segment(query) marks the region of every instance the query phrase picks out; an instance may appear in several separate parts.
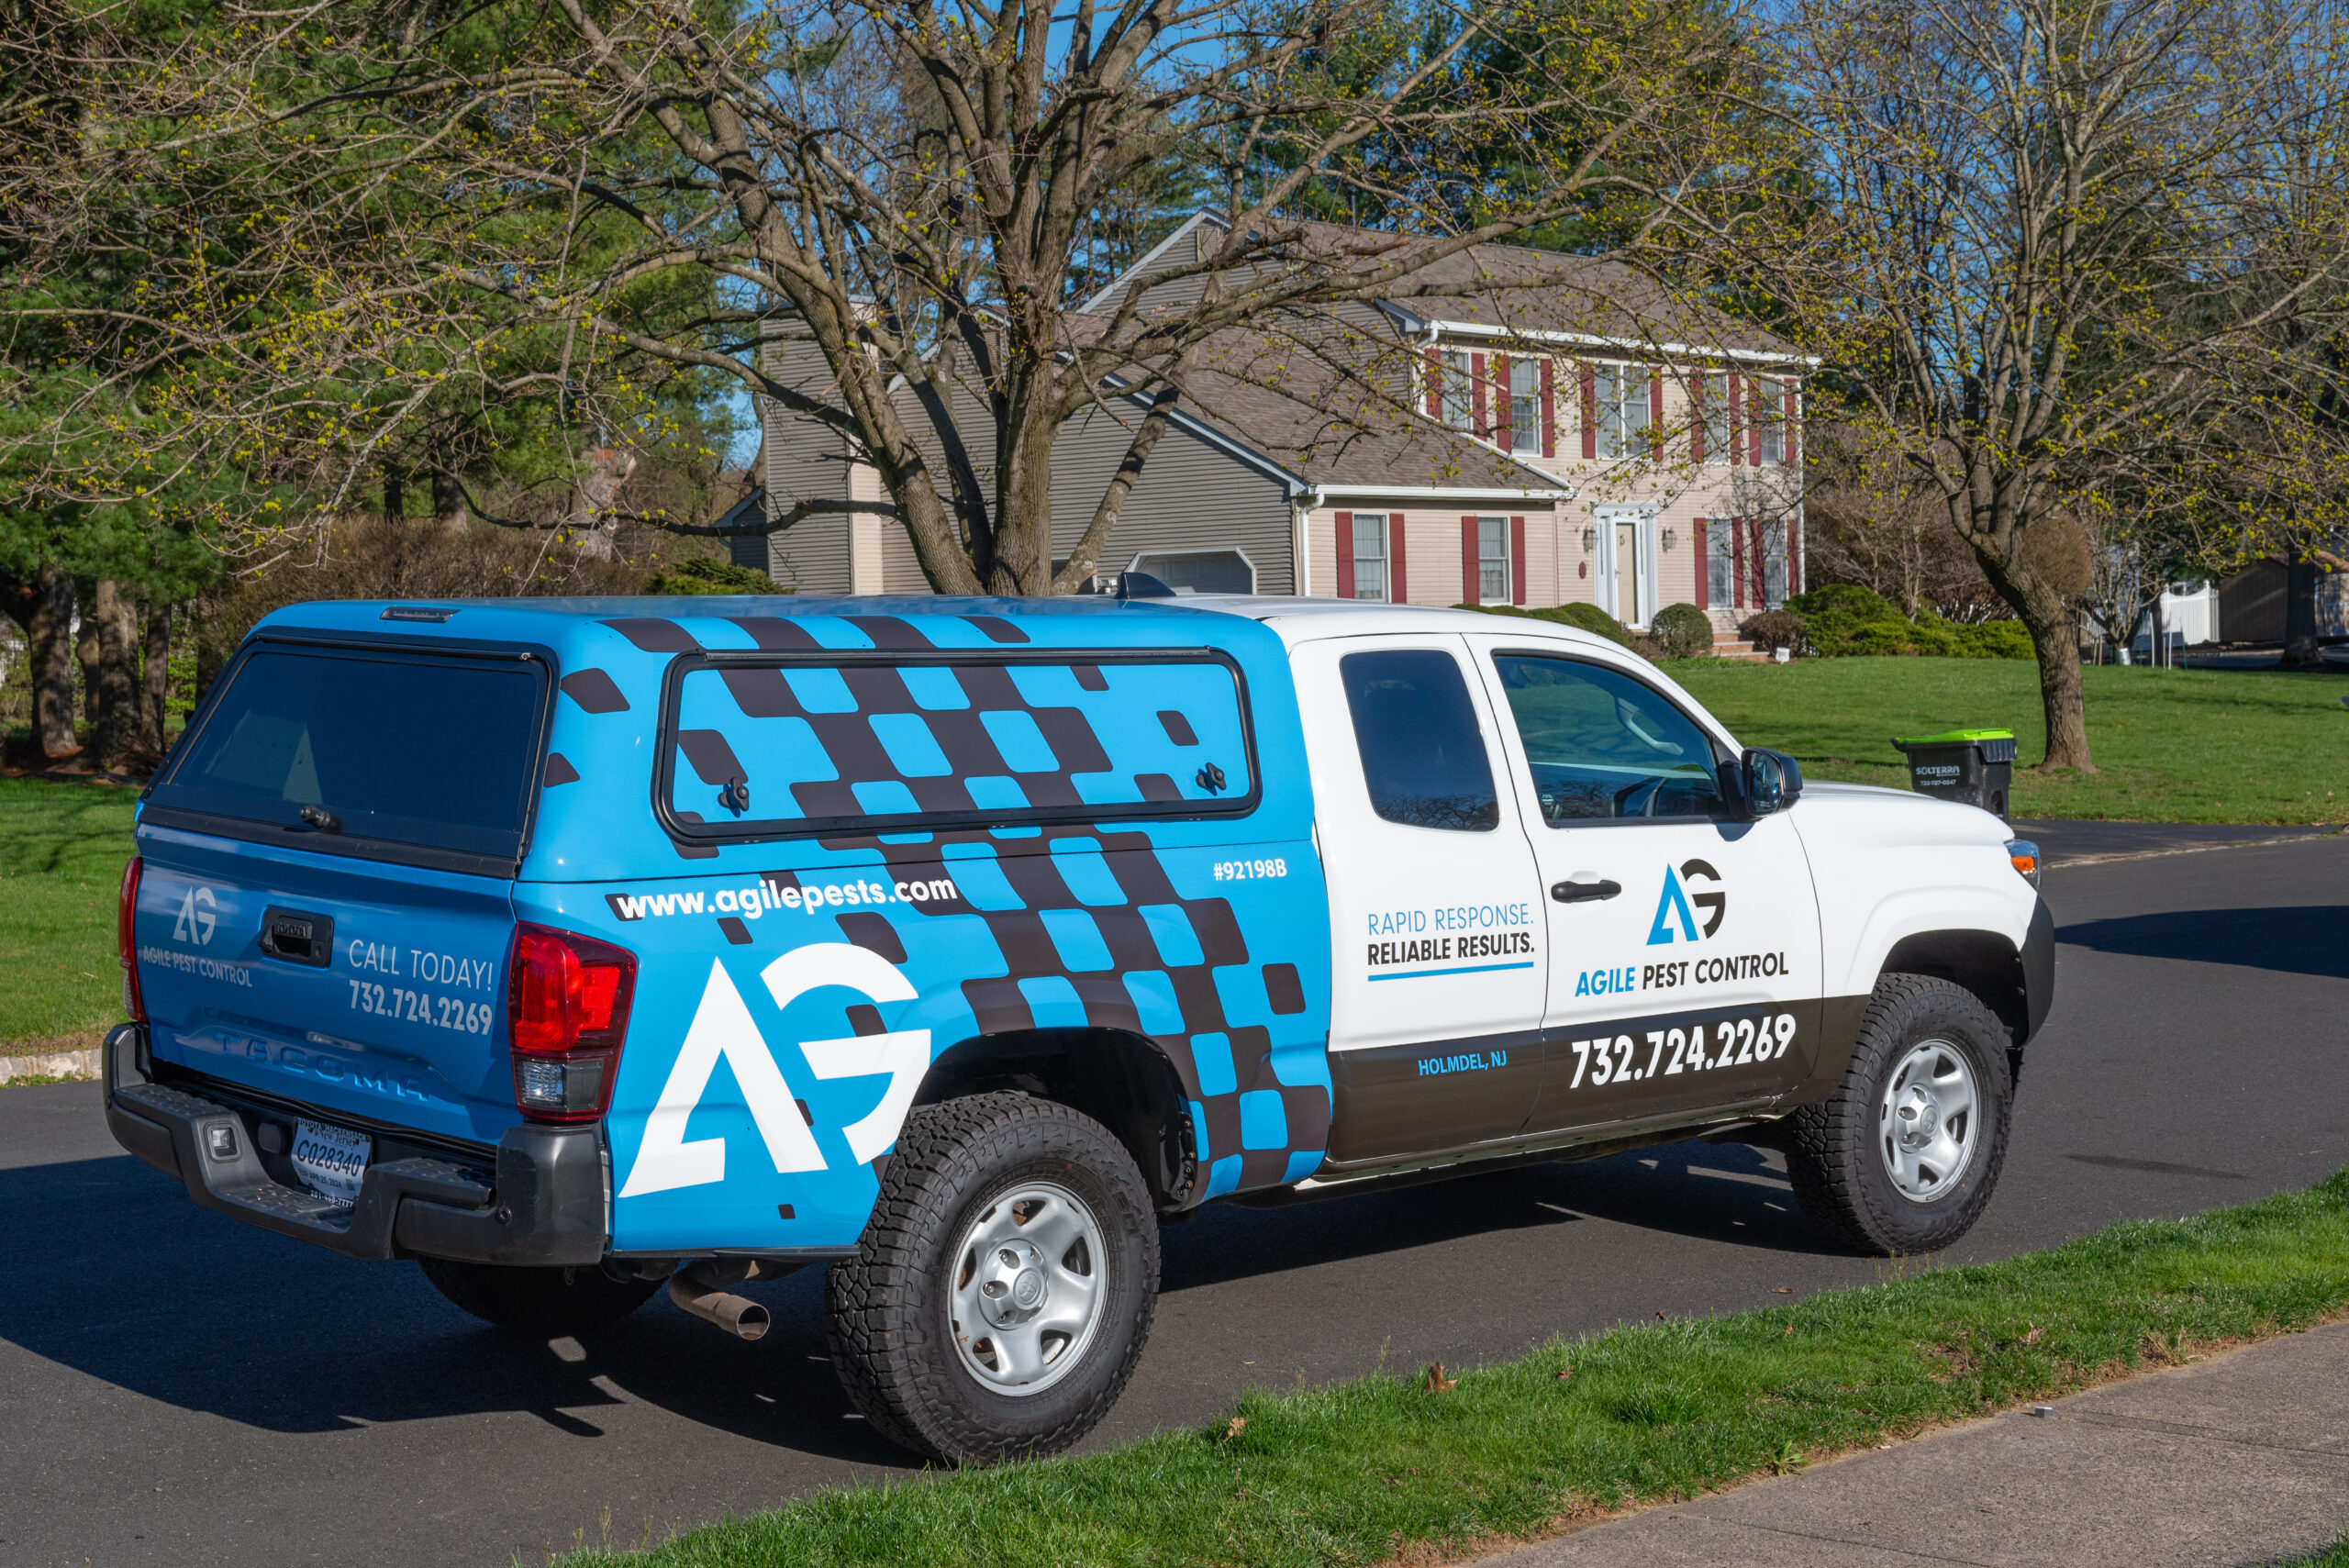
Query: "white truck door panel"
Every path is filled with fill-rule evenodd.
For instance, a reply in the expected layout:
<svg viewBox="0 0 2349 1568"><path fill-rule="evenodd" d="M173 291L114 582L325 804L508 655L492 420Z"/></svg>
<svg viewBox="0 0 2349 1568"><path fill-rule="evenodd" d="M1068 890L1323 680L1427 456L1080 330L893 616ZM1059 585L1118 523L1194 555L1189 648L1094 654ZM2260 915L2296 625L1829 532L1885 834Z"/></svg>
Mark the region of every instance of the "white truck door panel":
<svg viewBox="0 0 2349 1568"><path fill-rule="evenodd" d="M1749 822L1722 819L1715 745L1702 727L1627 668L1500 635L1468 638L1502 731L1509 777L1540 869L1552 949L1543 1020L1548 1065L1526 1131L1539 1133L1751 1104L1780 1095L1805 1080L1819 1045L1821 952L1814 885L1799 836L1783 815Z"/></svg>
<svg viewBox="0 0 2349 1568"><path fill-rule="evenodd" d="M1330 1054L1334 1095L1330 1163L1339 1167L1461 1148L1517 1134L1535 1100L1542 1067L1539 1034L1549 989L1550 952L1537 870L1513 792L1500 782L1507 764L1496 713L1458 635L1386 636L1306 642L1291 653L1308 746L1329 902L1332 956Z"/></svg>

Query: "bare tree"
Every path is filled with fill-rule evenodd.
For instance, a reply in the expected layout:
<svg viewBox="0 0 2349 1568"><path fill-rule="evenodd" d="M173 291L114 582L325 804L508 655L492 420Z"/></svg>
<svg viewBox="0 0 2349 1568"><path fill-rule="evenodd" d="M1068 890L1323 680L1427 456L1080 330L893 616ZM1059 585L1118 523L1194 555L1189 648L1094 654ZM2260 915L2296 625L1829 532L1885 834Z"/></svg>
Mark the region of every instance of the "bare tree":
<svg viewBox="0 0 2349 1568"><path fill-rule="evenodd" d="M2349 250L2340 170L2283 132L2331 116L2349 68L2330 0L2283 0L2247 7L2216 0L1935 0L1889 6L1796 0L1776 39L1789 135L1806 149L1811 175L1776 207L1740 209L1713 230L1712 266L1783 313L1783 331L1824 354L1854 388L1858 414L1927 486L1991 584L2030 629L2038 659L2051 768L2090 768L2074 604L2034 562L2028 537L2073 486L2142 454L2209 452L2208 415L2232 398L2242 363L2273 359L2280 321L2317 322L2338 296Z"/></svg>
<svg viewBox="0 0 2349 1568"><path fill-rule="evenodd" d="M660 367L726 378L831 431L878 476L930 583L943 592L1063 593L1091 575L1124 501L1211 340L1307 312L1411 293L1492 291L1492 278L1429 284L1430 269L1477 244L1600 214L1609 234L1635 234L1696 183L1719 191L1747 177L1732 91L1747 58L1733 8L1610 0L1566 15L1551 0L766 0L718 9L683 0L563 0L400 22L369 0L314 0L291 11L227 8L237 26L152 63L90 44L84 80L107 133L74 154L44 153L38 206L61 234L103 206L106 181L234 146L262 243L202 277L176 275L171 311L142 305L136 331L208 360L215 371L170 404L179 434L158 448L181 467L262 452L332 511L359 479L417 460L399 436L452 396L551 392L567 420L592 429ZM1071 417L1113 401L1131 428L1129 449L1073 556L1055 573L1050 534L1052 438ZM1224 218L1208 250L1159 275L1155 293L1097 297L1100 272L1136 244L1127 210L1198 184ZM1385 234L1304 222L1336 194L1376 207ZM815 387L755 350L781 330L821 361ZM306 307L260 312L231 299L292 294ZM588 494L572 524L626 506ZM789 507L766 526L780 528L838 501ZM1479 68L1506 37L1510 70ZM1186 160L1197 178L1169 182L1167 160Z"/></svg>

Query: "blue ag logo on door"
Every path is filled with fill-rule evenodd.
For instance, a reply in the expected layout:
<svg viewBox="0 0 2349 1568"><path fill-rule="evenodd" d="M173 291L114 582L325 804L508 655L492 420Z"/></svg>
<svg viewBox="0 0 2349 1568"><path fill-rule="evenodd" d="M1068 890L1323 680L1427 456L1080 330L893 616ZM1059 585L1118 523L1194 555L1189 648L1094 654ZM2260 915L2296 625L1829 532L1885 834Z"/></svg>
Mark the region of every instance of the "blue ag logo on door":
<svg viewBox="0 0 2349 1568"><path fill-rule="evenodd" d="M1647 946L1674 943L1676 934L1692 944L1713 935L1720 926L1726 910L1726 891L1717 886L1689 892L1687 883L1720 883L1720 873L1703 859L1692 859L1676 868L1667 866ZM1695 912L1698 908L1705 911L1705 921L1699 929Z"/></svg>

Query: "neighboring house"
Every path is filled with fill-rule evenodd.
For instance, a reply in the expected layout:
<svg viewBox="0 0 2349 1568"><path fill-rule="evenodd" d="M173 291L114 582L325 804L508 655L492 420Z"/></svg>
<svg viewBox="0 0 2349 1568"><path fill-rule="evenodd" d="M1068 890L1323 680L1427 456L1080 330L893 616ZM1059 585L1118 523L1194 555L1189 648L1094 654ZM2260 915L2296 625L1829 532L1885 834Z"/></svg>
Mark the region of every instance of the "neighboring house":
<svg viewBox="0 0 2349 1568"><path fill-rule="evenodd" d="M1407 298L1317 309L1273 327L1211 339L1185 379L1186 394L1124 508L1101 571L1141 570L1186 592L1325 595L1436 605L1595 603L1636 627L1673 602L1695 603L1725 628L1802 588L1799 376L1812 363L1768 335L1675 304L1618 262L1484 245L1431 265ZM765 539L738 539L735 558L805 592L926 593L905 530L879 515L815 517ZM882 501L878 478L820 423L782 414L762 399L769 505L817 497ZM1073 547L1126 448L1143 405L1110 398L1070 421L1054 446L1055 554ZM1098 313L1138 288L1144 306L1179 306L1200 289L1197 277L1153 289L1151 280L1215 244L1217 217L1202 214L1187 222L1086 306ZM818 356L784 337L769 348L769 373L820 395L829 377Z"/></svg>

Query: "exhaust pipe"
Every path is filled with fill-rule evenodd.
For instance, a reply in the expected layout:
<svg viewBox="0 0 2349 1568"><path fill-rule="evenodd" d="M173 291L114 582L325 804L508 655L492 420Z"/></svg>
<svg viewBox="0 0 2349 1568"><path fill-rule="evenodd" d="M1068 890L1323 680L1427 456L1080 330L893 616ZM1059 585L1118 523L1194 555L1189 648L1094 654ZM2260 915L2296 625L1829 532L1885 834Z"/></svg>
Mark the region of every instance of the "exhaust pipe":
<svg viewBox="0 0 2349 1568"><path fill-rule="evenodd" d="M705 1259L678 1271L669 1279L668 1293L674 1305L748 1342L761 1339L771 1326L771 1315L763 1306L749 1298L729 1293L725 1287L750 1278L775 1278L796 1270L796 1264L780 1264L762 1259Z"/></svg>

